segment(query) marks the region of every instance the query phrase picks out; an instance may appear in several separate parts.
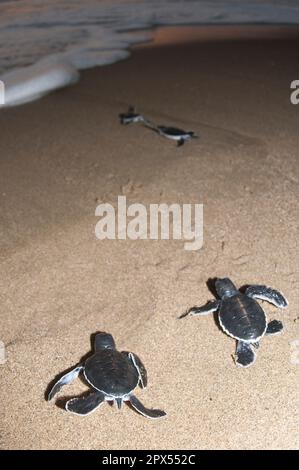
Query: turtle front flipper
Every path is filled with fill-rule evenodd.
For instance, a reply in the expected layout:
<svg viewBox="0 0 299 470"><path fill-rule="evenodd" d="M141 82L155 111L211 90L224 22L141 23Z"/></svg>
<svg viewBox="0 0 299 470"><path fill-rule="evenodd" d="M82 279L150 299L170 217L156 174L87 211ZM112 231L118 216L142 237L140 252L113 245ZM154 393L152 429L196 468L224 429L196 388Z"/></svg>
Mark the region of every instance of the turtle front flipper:
<svg viewBox="0 0 299 470"><path fill-rule="evenodd" d="M279 308L285 308L288 306L288 302L286 298L278 291L269 287L262 285L252 285L247 288L245 292L246 295L251 298L265 300Z"/></svg>
<svg viewBox="0 0 299 470"><path fill-rule="evenodd" d="M177 145L179 147L184 145L185 141L185 139L179 139Z"/></svg>
<svg viewBox="0 0 299 470"><path fill-rule="evenodd" d="M256 354L253 349L251 344L246 343L242 341L238 341L237 345L236 354L237 358L236 362L239 366L243 367L247 367L251 365L255 362L256 356Z"/></svg>
<svg viewBox="0 0 299 470"><path fill-rule="evenodd" d="M66 374L61 377L54 385L50 391L48 395L48 401L50 401L60 390L63 386L69 384L75 380L77 378L83 367L84 366L80 365L70 371Z"/></svg>
<svg viewBox="0 0 299 470"><path fill-rule="evenodd" d="M100 405L105 401L105 395L100 392L90 393L87 397L78 398L74 398L68 401L65 406L65 409L70 412L80 415L87 415L96 409Z"/></svg>
<svg viewBox="0 0 299 470"><path fill-rule="evenodd" d="M166 414L164 411L156 409L151 409L145 408L143 404L133 395L131 395L129 399L132 406L137 412L148 418L155 419L157 419L166 416Z"/></svg>
<svg viewBox="0 0 299 470"><path fill-rule="evenodd" d="M277 320L273 320L268 323L265 335L274 335L280 333L283 329L283 323Z"/></svg>
<svg viewBox="0 0 299 470"><path fill-rule="evenodd" d="M215 301L210 301L206 304L204 306L198 307L194 307L183 313L179 318L180 319L188 315L193 316L207 315L216 311L217 311L220 306L220 301L218 300L213 300Z"/></svg>
<svg viewBox="0 0 299 470"><path fill-rule="evenodd" d="M145 368L145 367L140 359L137 355L130 352L125 352L122 354L126 354L128 358L133 364L137 371L139 376L139 386L142 388L146 388L147 384L147 372Z"/></svg>

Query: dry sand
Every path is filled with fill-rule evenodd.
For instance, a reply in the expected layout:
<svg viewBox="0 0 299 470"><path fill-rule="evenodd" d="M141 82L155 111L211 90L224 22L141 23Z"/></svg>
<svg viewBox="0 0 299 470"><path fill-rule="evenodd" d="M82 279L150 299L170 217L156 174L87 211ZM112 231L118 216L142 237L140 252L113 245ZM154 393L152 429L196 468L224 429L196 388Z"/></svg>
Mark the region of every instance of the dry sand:
<svg viewBox="0 0 299 470"><path fill-rule="evenodd" d="M298 40L195 44L139 50L128 61L86 72L78 85L55 93L37 102L1 112L0 166L1 274L0 284L1 340L6 344L7 362L1 366L1 448L10 449L118 449L181 449L298 448L299 399L299 366L291 362L291 342L299 339L298 302L299 292L298 247L298 147L299 106L290 105L290 81L299 79ZM90 349L90 335L99 329L114 334L119 349L132 350L141 357L148 369L149 388L136 393L146 406L166 409L168 418L158 421L147 420L126 406L120 411L105 404L86 419L70 414L44 399L45 389L55 376L80 360ZM266 283L283 291L289 300L289 310L280 311L264 303L270 318L282 319L285 326L283 336L263 338L255 365L245 371L235 366L233 359L235 342L219 330L212 316L176 320L188 307L201 304L213 297L206 285L208 278L229 275L238 286L250 283ZM127 195L128 203L204 203L204 246L200 251L186 252L181 241L98 241L95 236L95 208L99 201L115 203L119 194ZM117 117L131 103L158 122L189 128L200 133L201 137L180 148L141 126L120 126ZM79 380L64 390L67 396L74 396L86 388Z"/></svg>

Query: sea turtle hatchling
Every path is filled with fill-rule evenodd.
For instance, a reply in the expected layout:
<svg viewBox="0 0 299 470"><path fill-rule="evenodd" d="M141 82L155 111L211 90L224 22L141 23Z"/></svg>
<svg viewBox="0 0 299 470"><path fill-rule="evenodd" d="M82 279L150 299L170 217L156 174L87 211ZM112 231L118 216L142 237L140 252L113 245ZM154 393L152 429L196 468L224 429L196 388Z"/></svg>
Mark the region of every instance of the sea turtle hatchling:
<svg viewBox="0 0 299 470"><path fill-rule="evenodd" d="M48 400L52 399L64 385L71 383L81 372L94 391L85 397L81 397L73 398L66 402L65 407L67 411L80 415L87 415L93 411L105 401L110 401L117 404L119 410L124 402L129 402L134 409L145 417L154 419L162 417L166 415L165 411L145 408L141 402L133 395L133 391L138 385L142 388L145 388L147 384L147 371L138 356L130 352L120 352L116 350L115 343L112 335L105 333L99 333L95 335L94 346L94 353L82 364L80 364L64 375L54 384L48 395Z"/></svg>
<svg viewBox="0 0 299 470"><path fill-rule="evenodd" d="M125 125L132 123L143 122L146 120L145 119L141 114L137 113L136 112L134 107L132 106L130 106L127 112L128 113L123 113L119 114L119 117L121 124L127 124Z"/></svg>
<svg viewBox="0 0 299 470"><path fill-rule="evenodd" d="M167 138L177 141L177 146L181 146L187 141L193 138L198 138L198 134L197 136L193 131L186 131L174 127L170 127L162 126L161 125L156 127L156 131L161 135Z"/></svg>
<svg viewBox="0 0 299 470"><path fill-rule="evenodd" d="M210 313L218 311L219 324L226 333L237 340L236 357L236 363L243 367L247 367L253 364L256 358L256 354L253 347L258 348L260 339L265 335L273 335L282 331L283 326L280 321L274 320L267 322L266 313L255 299L265 300L280 308L286 308L288 303L284 296L276 290L262 285L252 285L247 288L244 294L240 292L228 278L216 279L215 286L219 300L214 300L201 307L194 307L189 310L179 318L189 315L194 316L206 315Z"/></svg>

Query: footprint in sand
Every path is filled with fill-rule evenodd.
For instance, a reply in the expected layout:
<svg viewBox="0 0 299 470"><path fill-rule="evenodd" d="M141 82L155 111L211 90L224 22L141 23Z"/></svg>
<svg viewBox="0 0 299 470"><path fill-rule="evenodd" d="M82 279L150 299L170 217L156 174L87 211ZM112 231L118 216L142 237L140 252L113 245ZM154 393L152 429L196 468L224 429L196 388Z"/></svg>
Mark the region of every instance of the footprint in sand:
<svg viewBox="0 0 299 470"><path fill-rule="evenodd" d="M135 193L142 188L142 183L135 183L131 180L128 180L123 186L122 184L120 188L121 190L121 194L125 196L128 195L134 194Z"/></svg>
<svg viewBox="0 0 299 470"><path fill-rule="evenodd" d="M241 266L245 265L249 262L252 257L252 255L250 254L243 254L238 257L233 259L233 264L237 266Z"/></svg>

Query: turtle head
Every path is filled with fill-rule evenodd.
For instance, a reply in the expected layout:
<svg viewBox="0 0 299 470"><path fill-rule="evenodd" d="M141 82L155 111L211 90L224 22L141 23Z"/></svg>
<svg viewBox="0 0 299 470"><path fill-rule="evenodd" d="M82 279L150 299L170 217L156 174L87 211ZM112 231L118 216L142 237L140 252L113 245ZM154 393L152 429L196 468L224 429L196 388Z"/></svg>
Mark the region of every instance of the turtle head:
<svg viewBox="0 0 299 470"><path fill-rule="evenodd" d="M192 131L189 131L188 134L191 138L198 138L198 135L194 133L196 132Z"/></svg>
<svg viewBox="0 0 299 470"><path fill-rule="evenodd" d="M95 335L94 346L96 351L104 349L115 349L115 343L113 338L112 335L104 332L100 332Z"/></svg>
<svg viewBox="0 0 299 470"><path fill-rule="evenodd" d="M224 278L222 279L217 279L215 283L216 292L221 299L225 297L231 297L237 293L238 292L235 286L229 278Z"/></svg>

